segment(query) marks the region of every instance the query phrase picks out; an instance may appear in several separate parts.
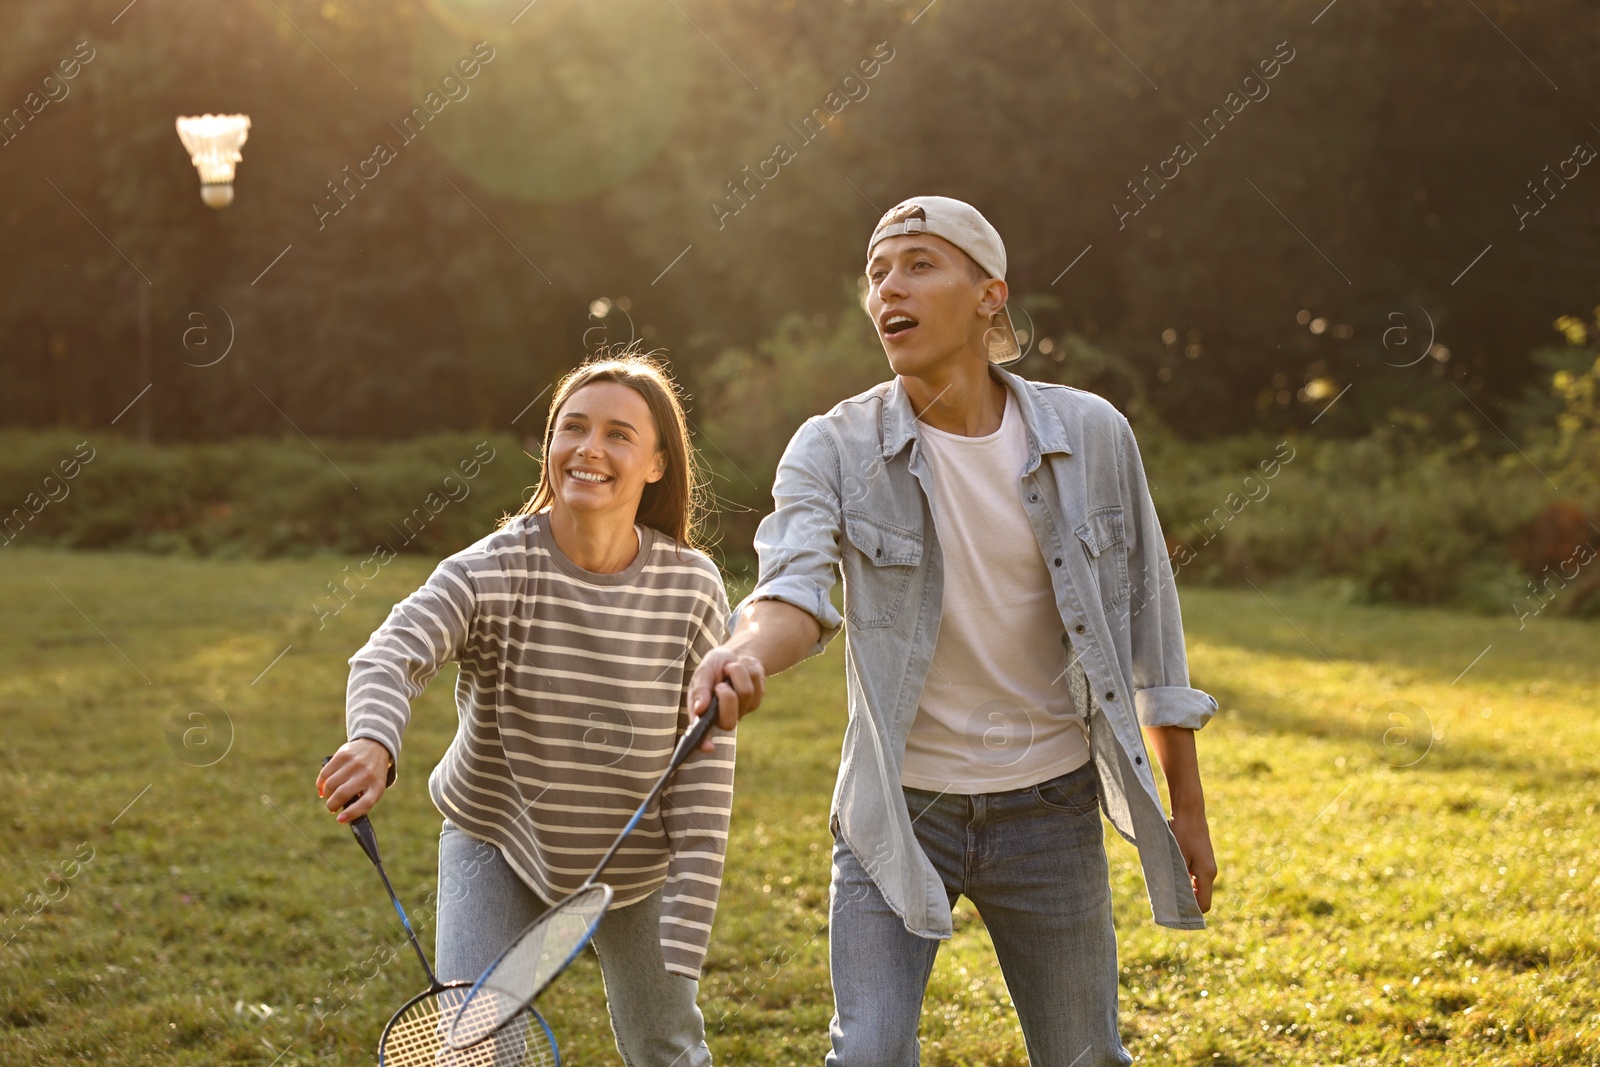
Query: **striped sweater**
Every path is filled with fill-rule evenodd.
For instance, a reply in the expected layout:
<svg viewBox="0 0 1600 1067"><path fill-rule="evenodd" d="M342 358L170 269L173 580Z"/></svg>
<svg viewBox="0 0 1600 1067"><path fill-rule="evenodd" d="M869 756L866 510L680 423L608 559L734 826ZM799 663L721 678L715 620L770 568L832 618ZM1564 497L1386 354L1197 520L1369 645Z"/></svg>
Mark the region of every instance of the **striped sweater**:
<svg viewBox="0 0 1600 1067"><path fill-rule="evenodd" d="M351 660L346 704L348 736L382 742L398 761L411 704L445 663L457 662L458 733L428 781L438 810L468 834L497 845L519 877L549 904L580 886L660 775L688 722L687 687L695 666L724 636L728 602L718 570L710 558L640 525L641 549L634 563L618 574L598 574L581 569L562 553L549 532L548 513L513 518L506 526L440 563L426 583L396 606ZM664 885L660 939L668 971L698 980L718 899L731 808L735 736L715 731L716 751L691 756L603 874L619 907L638 902Z"/></svg>

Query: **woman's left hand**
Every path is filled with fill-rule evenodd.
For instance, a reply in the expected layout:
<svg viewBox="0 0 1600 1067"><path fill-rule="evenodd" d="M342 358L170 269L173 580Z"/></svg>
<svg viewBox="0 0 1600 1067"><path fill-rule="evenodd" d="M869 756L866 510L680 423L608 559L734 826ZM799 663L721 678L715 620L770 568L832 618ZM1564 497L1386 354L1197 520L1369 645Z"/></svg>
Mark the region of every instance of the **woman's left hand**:
<svg viewBox="0 0 1600 1067"><path fill-rule="evenodd" d="M337 813L338 822L347 823L369 812L383 795L392 758L387 748L379 742L369 738L359 738L343 745L323 767L317 778L318 795L325 799L328 810Z"/></svg>

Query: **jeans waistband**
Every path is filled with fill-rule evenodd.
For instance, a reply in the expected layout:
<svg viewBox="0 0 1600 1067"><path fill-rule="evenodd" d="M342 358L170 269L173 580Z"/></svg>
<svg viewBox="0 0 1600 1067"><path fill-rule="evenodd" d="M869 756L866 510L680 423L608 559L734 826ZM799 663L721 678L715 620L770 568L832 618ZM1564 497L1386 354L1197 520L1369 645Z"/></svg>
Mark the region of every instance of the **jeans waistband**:
<svg viewBox="0 0 1600 1067"><path fill-rule="evenodd" d="M901 786L904 793L922 798L927 802L931 802L936 798L953 798L966 799L979 796L999 800L1031 794L1036 787L1053 782L1067 783L1081 777L1090 776L1094 771L1092 759L1073 770L1024 786L1008 790L983 793L963 793L953 789L938 791L921 789L908 786Z"/></svg>

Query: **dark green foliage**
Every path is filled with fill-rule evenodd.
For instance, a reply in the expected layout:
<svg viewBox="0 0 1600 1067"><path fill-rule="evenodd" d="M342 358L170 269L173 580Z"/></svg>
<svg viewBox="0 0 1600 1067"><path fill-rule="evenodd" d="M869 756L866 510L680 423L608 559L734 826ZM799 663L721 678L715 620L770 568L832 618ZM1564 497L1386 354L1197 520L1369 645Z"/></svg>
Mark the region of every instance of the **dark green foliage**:
<svg viewBox="0 0 1600 1067"><path fill-rule="evenodd" d="M319 448L300 438L239 440L228 444L144 446L113 438L86 438L60 432L38 435L13 432L0 435L0 491L7 544L54 545L87 549L132 549L160 553L263 557L335 552L368 556L380 548L442 557L488 534L503 513L516 511L538 477L538 467L513 437L446 433L398 443L324 442ZM69 480L60 464L76 454L93 457Z"/></svg>
<svg viewBox="0 0 1600 1067"><path fill-rule="evenodd" d="M1521 223L1513 206L1591 130L1598 24L1584 0L1467 5L1387 0L1366 7L1258 0L1177 10L1148 0L1068 5L1042 0L774 4L753 0L631 0L409 0L382 6L303 0L137 4L116 19L88 0L29 5L0 3L0 111L21 105L58 61L87 39L97 52L70 87L1 148L0 427L105 426L150 382L154 387L120 425L164 441L277 436L292 422L312 436L388 437L509 424L536 393L593 347L589 309L599 297L631 297L626 320L607 321L607 338L663 345L693 388L725 348L754 350L784 316L833 312L840 281L858 273L873 220L903 196L930 191L968 198L988 213L1008 242L1011 295L1042 337L1080 333L1123 362L1162 418L1186 439L1307 427L1324 406L1298 394L1314 378L1355 387L1317 425L1318 433L1363 435L1397 406L1426 413L1447 438L1464 418L1489 432L1463 393L1493 418L1543 371L1526 354L1548 343L1551 321L1593 304L1596 181L1588 166ZM252 114L232 207L203 208L172 117L205 111ZM481 39L496 56L409 142L396 126ZM1193 128L1275 54L1294 56L1209 142ZM1198 153L1170 182L1146 177L1182 140ZM201 352L181 342L202 307L215 344ZM819 107L838 112L808 141L792 127ZM1451 356L1401 369L1432 333ZM1136 218L1118 219L1133 180L1151 183ZM382 142L396 153L369 181L354 177ZM140 364L139 292L148 297L152 347ZM756 176L781 141L794 158ZM223 361L204 367L226 333L236 342ZM893 53L864 81L860 64Z"/></svg>

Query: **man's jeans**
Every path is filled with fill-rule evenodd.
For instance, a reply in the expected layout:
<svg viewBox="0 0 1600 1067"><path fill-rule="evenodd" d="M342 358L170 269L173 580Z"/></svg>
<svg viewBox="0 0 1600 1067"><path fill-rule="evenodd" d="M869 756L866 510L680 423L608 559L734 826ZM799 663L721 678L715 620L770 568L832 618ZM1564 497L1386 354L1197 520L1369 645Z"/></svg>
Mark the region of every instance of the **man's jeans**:
<svg viewBox="0 0 1600 1067"><path fill-rule="evenodd" d="M614 1035L623 1062L631 1067L709 1067L712 1060L705 1042L703 1016L696 1004L697 982L667 972L659 942L661 889L628 907L608 910L591 941L599 957ZM445 819L440 835L438 907L436 922L436 969L441 981L475 980L526 925L545 911L547 906L519 879L497 847L473 838Z"/></svg>
<svg viewBox="0 0 1600 1067"><path fill-rule="evenodd" d="M1133 1062L1120 1041L1117 1016L1118 974L1108 872L1093 764L1030 788L972 796L903 789L917 839L941 876L951 906L962 893L974 903L989 933L1019 1017L1032 1067L1102 1067ZM940 942L910 934L870 879L861 862L840 839L834 845L830 916L830 953L836 1012L831 1027L830 1067L906 1067L919 1063L918 1028L923 999Z"/></svg>

